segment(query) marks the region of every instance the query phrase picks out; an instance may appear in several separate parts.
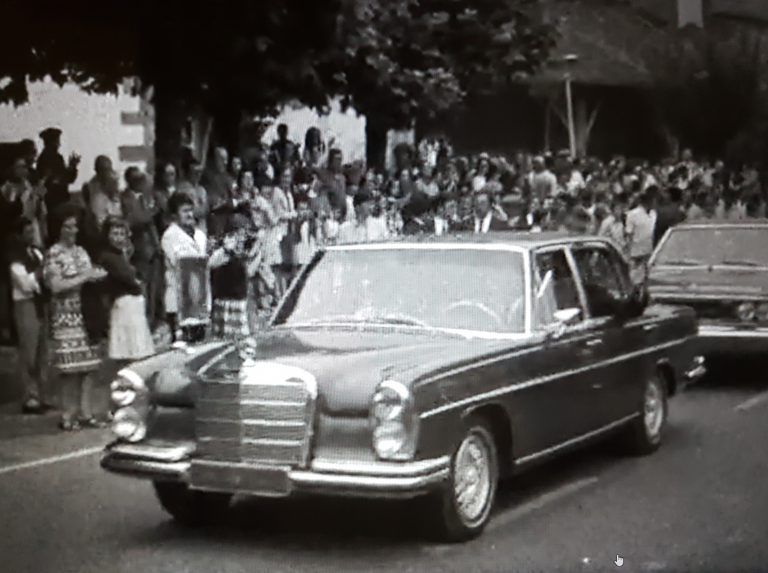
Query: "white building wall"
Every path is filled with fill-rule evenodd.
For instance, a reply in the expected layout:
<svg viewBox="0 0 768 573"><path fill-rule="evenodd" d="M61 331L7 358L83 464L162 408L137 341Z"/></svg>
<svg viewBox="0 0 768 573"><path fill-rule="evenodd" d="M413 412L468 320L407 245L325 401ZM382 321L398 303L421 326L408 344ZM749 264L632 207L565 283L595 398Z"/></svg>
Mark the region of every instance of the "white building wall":
<svg viewBox="0 0 768 573"><path fill-rule="evenodd" d="M127 94L122 88L119 95L88 95L72 83L60 87L50 80L29 84L29 102L17 108L9 104L0 105L0 142L14 142L24 139L33 139L41 151L42 143L37 134L47 127L57 127L63 130L61 151L65 159L74 151L82 156L78 178L71 189L76 190L93 175L93 164L96 156L103 154L110 157L119 174L129 165L137 165L143 169L147 166L145 161L129 162L120 161L119 148L123 146L141 146L145 144L145 128L141 125L121 125L122 112L140 113L141 98Z"/></svg>
<svg viewBox="0 0 768 573"><path fill-rule="evenodd" d="M682 28L688 25L691 25L699 27L703 27L703 0L677 0L678 16L678 26Z"/></svg>
<svg viewBox="0 0 768 573"><path fill-rule="evenodd" d="M264 134L262 141L269 144L277 138L277 125L284 123L289 127L289 138L301 145L303 150L305 133L309 127L318 127L322 133L326 144L333 142L333 146L341 149L345 163L349 162L366 159L366 122L364 116L359 116L352 108L343 113L339 101L333 101L330 114L322 116L310 109L299 105L285 105L279 116L275 118Z"/></svg>

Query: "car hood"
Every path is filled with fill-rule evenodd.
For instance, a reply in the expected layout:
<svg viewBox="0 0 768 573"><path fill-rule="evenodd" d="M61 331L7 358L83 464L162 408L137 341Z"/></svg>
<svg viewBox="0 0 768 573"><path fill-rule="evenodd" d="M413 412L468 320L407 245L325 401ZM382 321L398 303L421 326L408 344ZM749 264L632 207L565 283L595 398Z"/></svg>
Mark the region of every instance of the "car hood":
<svg viewBox="0 0 768 573"><path fill-rule="evenodd" d="M379 382L386 378L393 378L410 385L423 378L478 359L532 343L532 339L481 339L449 334L443 332L389 328L334 328L320 329L274 329L252 337L255 347L253 358L257 368L263 363L265 372L275 372L275 365L302 370L314 377L318 383L319 406L326 413L338 415L367 415L371 398ZM243 361L238 348L233 344L208 347L189 359L186 365L190 385L202 383L194 380L233 377L239 370ZM153 388L170 402L194 401L194 389L179 383L179 377L161 372ZM171 369L179 367L184 353L169 356L172 360ZM156 362L153 366L167 369Z"/></svg>
<svg viewBox="0 0 768 573"><path fill-rule="evenodd" d="M649 276L649 289L652 296L656 294L673 295L679 294L682 299L688 295L721 297L726 296L768 297L768 269L750 269L734 267L652 267Z"/></svg>

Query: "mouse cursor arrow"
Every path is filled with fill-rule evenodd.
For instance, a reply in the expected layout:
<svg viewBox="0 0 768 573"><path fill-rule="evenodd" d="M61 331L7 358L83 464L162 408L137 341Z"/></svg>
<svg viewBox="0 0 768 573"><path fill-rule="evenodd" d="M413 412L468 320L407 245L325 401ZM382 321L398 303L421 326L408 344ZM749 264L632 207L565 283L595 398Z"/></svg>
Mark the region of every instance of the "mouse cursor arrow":
<svg viewBox="0 0 768 573"><path fill-rule="evenodd" d="M622 567L624 563L624 559L621 556L617 555L615 560L614 562L617 567Z"/></svg>

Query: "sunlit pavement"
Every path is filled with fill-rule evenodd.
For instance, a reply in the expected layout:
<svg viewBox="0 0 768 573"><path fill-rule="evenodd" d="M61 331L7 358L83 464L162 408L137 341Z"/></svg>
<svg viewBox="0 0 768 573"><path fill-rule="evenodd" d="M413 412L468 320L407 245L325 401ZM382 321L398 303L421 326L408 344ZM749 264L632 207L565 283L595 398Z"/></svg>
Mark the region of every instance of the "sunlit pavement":
<svg viewBox="0 0 768 573"><path fill-rule="evenodd" d="M98 468L98 449L109 437L105 432L91 430L72 434L58 433L55 416L21 417L13 410L0 410L0 571L9 573L74 572L165 572L406 571L768 571L768 489L765 485L768 472L768 384L742 372L738 385L731 374L696 387L674 399L665 445L649 458L623 458L607 446L590 448L504 484L493 521L480 539L461 545L436 545L423 529L416 504L337 500L238 501L226 522L216 528L190 531L175 526L159 508L147 483L105 474ZM618 555L624 560L621 569L614 564Z"/></svg>

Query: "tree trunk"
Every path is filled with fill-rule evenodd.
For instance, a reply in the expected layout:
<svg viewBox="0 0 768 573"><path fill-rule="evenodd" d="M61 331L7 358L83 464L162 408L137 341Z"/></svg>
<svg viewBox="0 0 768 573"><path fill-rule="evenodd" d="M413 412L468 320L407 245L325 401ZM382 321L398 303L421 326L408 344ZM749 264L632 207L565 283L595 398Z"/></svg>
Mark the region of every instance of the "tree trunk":
<svg viewBox="0 0 768 573"><path fill-rule="evenodd" d="M591 135L602 103L597 103L590 113L586 99L581 98L576 101L576 107L575 122L577 157L587 157Z"/></svg>
<svg viewBox="0 0 768 573"><path fill-rule="evenodd" d="M186 107L170 88L160 83L154 87L153 103L155 110L155 157L156 173L160 173L160 165L170 162L178 166L181 156L183 133L186 120Z"/></svg>
<svg viewBox="0 0 768 573"><path fill-rule="evenodd" d="M242 111L234 107L216 109L214 116L214 131L210 144L211 148L218 146L226 147L231 156L241 154L241 127L243 127L243 116Z"/></svg>
<svg viewBox="0 0 768 573"><path fill-rule="evenodd" d="M383 169L385 164L387 141L387 134L389 129L389 125L379 119L375 113L366 114L366 159L368 167L374 167L378 169Z"/></svg>

